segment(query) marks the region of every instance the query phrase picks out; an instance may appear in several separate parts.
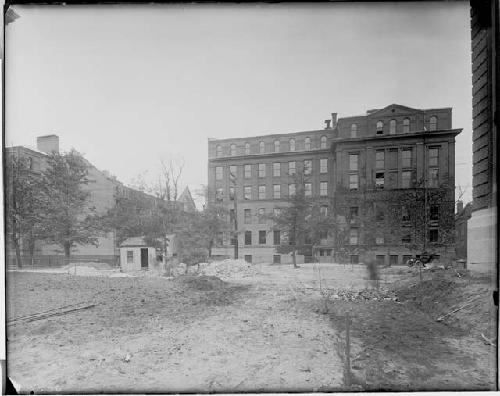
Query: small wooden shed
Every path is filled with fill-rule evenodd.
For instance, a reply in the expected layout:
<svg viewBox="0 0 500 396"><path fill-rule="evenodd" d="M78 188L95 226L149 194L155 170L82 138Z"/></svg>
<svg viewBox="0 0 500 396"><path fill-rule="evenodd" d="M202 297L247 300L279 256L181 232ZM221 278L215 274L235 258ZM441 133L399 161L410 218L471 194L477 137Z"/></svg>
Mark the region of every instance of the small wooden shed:
<svg viewBox="0 0 500 396"><path fill-rule="evenodd" d="M147 270L153 267L156 262L156 249L146 244L143 237L132 237L134 238L129 238L122 242L120 246L120 264L123 271L128 271Z"/></svg>

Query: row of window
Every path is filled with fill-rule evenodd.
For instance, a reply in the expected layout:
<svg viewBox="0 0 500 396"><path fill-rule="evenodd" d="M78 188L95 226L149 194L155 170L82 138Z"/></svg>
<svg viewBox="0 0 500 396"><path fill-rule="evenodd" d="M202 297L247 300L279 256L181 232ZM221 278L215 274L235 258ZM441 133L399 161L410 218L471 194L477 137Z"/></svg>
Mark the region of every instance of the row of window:
<svg viewBox="0 0 500 396"><path fill-rule="evenodd" d="M266 185L258 185L258 194L257 199L262 200L268 199ZM285 197L282 195L281 184L273 184L273 199L280 199ZM243 186L243 196L244 200L251 200L256 198L252 198L252 186ZM328 182L320 182L319 185L320 189L319 194L322 198L328 196ZM312 197L312 183L304 183L304 193L305 197ZM224 193L223 188L217 188L216 193L216 201L223 202ZM296 184L288 184L288 197L293 197L296 193ZM229 199L232 201L235 197L235 186L229 186Z"/></svg>
<svg viewBox="0 0 500 396"><path fill-rule="evenodd" d="M359 228L350 228L349 233L349 245L359 245ZM429 229L428 238L429 242L434 243L439 242L439 232L438 228ZM408 244L412 242L412 236L410 232L405 232L401 238L401 244ZM378 245L384 245L384 237L378 234L375 238L375 243Z"/></svg>
<svg viewBox="0 0 500 396"><path fill-rule="evenodd" d="M280 177L282 173L282 169L285 165L287 169L287 175L296 175L297 161L291 161L287 163L282 163L276 162L272 164L272 177ZM248 179L252 178L252 168L256 168L258 173L258 178L265 178L266 174L267 164L263 163L260 163L255 166L248 164L243 165L243 170L244 178ZM313 160L303 160L303 171L305 175L310 175L312 172ZM215 169L216 180L223 180L224 176L224 166L217 166ZM328 172L328 159L320 159L320 173L323 174ZM229 168L229 176L233 179L237 178L238 165L231 165Z"/></svg>
<svg viewBox="0 0 500 396"><path fill-rule="evenodd" d="M288 140L288 151L296 151L296 138L292 138ZM310 136L304 139L304 150L308 151L313 149ZM274 152L279 153L282 149L280 140L275 140L273 143ZM229 148L229 155L234 156L238 155L237 148L236 144L231 144ZM324 134L320 139L320 149L327 149L327 138ZM266 153L266 145L264 141L259 141L259 154L262 154ZM244 146L244 155L251 155L251 147L249 142L246 142ZM224 156L223 149L222 145L217 145L216 150L216 157L220 157Z"/></svg>
<svg viewBox="0 0 500 396"><path fill-rule="evenodd" d="M382 170L389 169L398 169L398 149L389 149L387 150L376 150L375 157L375 187L381 189L385 187L387 178L389 188L398 188L398 171L391 171L387 172ZM427 163L428 167L427 182L427 186L432 188L439 186L439 147L429 147ZM350 191L359 189L359 177L358 173L359 167L359 153L349 153L349 170L348 174ZM414 171L406 169L401 172L401 188L409 188L414 187ZM401 165L403 169L412 167L413 155L413 151L410 147L402 150L401 155L402 160Z"/></svg>
<svg viewBox="0 0 500 396"><path fill-rule="evenodd" d="M437 130L437 124L438 120L436 116L431 116L429 120L429 128L431 132ZM389 121L389 134L396 134L397 121L393 119ZM376 134L380 135L384 134L384 125L383 121L378 121L376 124ZM410 133L410 119L406 117L403 121L403 133ZM288 139L288 151L296 151L296 142L295 138ZM358 133L358 125L354 123L350 127L351 138L356 138ZM282 150L281 141L277 139L273 143L274 152L277 153ZM308 151L312 149L310 136L304 139L304 150ZM236 144L231 144L229 148L229 156L238 156ZM320 139L320 149L327 149L327 138L324 134ZM263 154L266 153L266 145L264 141L259 141L259 154ZM249 142L246 142L244 146L244 155L251 155L251 147ZM223 147L220 145L216 145L216 157L223 157Z"/></svg>
<svg viewBox="0 0 500 396"><path fill-rule="evenodd" d="M354 246L359 245L359 228L350 228L349 233L349 245ZM439 241L439 228L430 228L428 236L429 242L434 243ZM258 245L267 245L267 237L268 231L264 230L258 230ZM273 230L273 245L279 245L282 243L280 230ZM245 231L244 236L244 244L248 246L253 244L252 231ZM405 233L401 238L401 243L408 244L412 241L411 233ZM375 241L376 245L384 245L384 236L376 236ZM218 244L222 245L222 235L218 239ZM236 240L232 239L231 243L234 244ZM322 236L326 238L326 235Z"/></svg>
<svg viewBox="0 0 500 396"><path fill-rule="evenodd" d="M431 132L437 130L437 122L438 120L436 116L431 116L429 120L429 128ZM396 134L397 121L393 119L389 121L389 134ZM376 134L380 135L384 134L384 125L383 121L378 121L376 124ZM403 121L403 133L410 133L410 119L406 117ZM353 123L350 129L351 134L351 138L356 138L357 136L358 128L357 124Z"/></svg>

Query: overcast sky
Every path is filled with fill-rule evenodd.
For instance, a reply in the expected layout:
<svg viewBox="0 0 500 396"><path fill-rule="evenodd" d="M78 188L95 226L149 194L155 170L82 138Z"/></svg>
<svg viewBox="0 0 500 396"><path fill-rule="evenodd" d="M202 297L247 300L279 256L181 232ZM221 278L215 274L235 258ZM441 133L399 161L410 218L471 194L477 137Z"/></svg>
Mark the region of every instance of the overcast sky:
<svg viewBox="0 0 500 396"><path fill-rule="evenodd" d="M186 162L182 181L195 193L207 180L207 139L252 136L262 134L321 129L332 111L340 117L361 114L367 110L397 103L416 108L453 107L453 127L464 129L456 144L456 184L467 189L466 202L472 197L471 83L469 6L467 2L440 2L436 3L404 3L288 5L84 6L14 6L19 19L6 27L6 145L35 145L37 135L58 133L62 150L77 149L98 168L108 170L126 183L145 170L151 179L157 172L160 157L183 157Z"/></svg>

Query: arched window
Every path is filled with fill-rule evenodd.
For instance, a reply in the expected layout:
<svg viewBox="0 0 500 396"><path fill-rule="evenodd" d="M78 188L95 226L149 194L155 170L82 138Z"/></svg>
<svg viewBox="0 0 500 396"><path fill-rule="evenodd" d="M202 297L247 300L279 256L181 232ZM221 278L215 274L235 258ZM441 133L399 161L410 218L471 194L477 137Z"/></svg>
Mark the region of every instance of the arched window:
<svg viewBox="0 0 500 396"><path fill-rule="evenodd" d="M320 148L322 149L326 149L327 147L327 137L323 135L324 136L321 136L320 144Z"/></svg>
<svg viewBox="0 0 500 396"><path fill-rule="evenodd" d="M305 150L311 150L311 139L308 137L306 137L305 140Z"/></svg>
<svg viewBox="0 0 500 396"><path fill-rule="evenodd" d="M378 121L376 125L376 133L379 134L383 134L383 123L382 121Z"/></svg>
<svg viewBox="0 0 500 396"><path fill-rule="evenodd" d="M390 134L396 134L396 119L395 121L394 119L390 121Z"/></svg>
<svg viewBox="0 0 500 396"><path fill-rule="evenodd" d="M356 138L357 136L357 124L352 124L351 127L351 138Z"/></svg>
<svg viewBox="0 0 500 396"><path fill-rule="evenodd" d="M290 139L289 144L290 147L289 148L290 151L295 151L296 149L295 143L295 139L291 138L293 139Z"/></svg>
<svg viewBox="0 0 500 396"><path fill-rule="evenodd" d="M231 156L235 156L236 154L236 146L235 144L231 144L230 149L230 154Z"/></svg>
<svg viewBox="0 0 500 396"><path fill-rule="evenodd" d="M29 170L33 170L33 159L32 157L28 157L28 168Z"/></svg>
<svg viewBox="0 0 500 396"><path fill-rule="evenodd" d="M250 153L250 145L247 141L245 144L245 155L249 155Z"/></svg>
<svg viewBox="0 0 500 396"><path fill-rule="evenodd" d="M265 144L262 140L259 144L259 151L261 154L265 153Z"/></svg>
<svg viewBox="0 0 500 396"><path fill-rule="evenodd" d="M279 140L275 140L274 143L274 150L275 152L279 152L280 150L280 142Z"/></svg>
<svg viewBox="0 0 500 396"><path fill-rule="evenodd" d="M221 157L222 155L222 148L219 144L216 148L216 157Z"/></svg>
<svg viewBox="0 0 500 396"><path fill-rule="evenodd" d="M409 133L410 131L410 120L409 118L405 118L403 121L403 133Z"/></svg>
<svg viewBox="0 0 500 396"><path fill-rule="evenodd" d="M437 117L435 116L431 116L429 120L429 126L431 131L433 131L437 130Z"/></svg>

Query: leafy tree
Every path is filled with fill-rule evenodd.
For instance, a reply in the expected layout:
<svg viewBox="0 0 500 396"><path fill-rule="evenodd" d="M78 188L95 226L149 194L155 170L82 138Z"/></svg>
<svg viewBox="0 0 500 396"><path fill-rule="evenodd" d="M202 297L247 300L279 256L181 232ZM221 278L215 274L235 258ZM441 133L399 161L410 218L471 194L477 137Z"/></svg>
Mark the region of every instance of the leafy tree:
<svg viewBox="0 0 500 396"><path fill-rule="evenodd" d="M281 244L278 249L278 252L285 254L291 253L293 261L294 268L298 268L296 261L296 256L299 251L305 248L306 242L311 243L311 237L317 235L314 223L317 218L314 201L306 196L305 188L308 177L302 169L301 171L292 176L295 186L295 194L287 198L285 205L279 209L279 213L269 216L273 223L272 231L280 231L286 243Z"/></svg>
<svg viewBox="0 0 500 396"><path fill-rule="evenodd" d="M39 176L31 169L28 158L18 157L11 154L6 162L6 185L5 190L6 204L5 208L6 212L6 229L14 248L18 267L22 268L21 249L22 241L27 242L31 259L33 258L35 244L36 240L40 238L45 227L44 216L44 211L47 201Z"/></svg>
<svg viewBox="0 0 500 396"><path fill-rule="evenodd" d="M208 252L208 257L211 257L212 249L215 245L219 236L228 231L233 231L233 224L230 223L231 219L229 219L229 211L225 208L223 204L216 201L214 193L205 188L204 194L207 203L204 207L200 215L200 229L205 237L204 240L205 245Z"/></svg>
<svg viewBox="0 0 500 396"><path fill-rule="evenodd" d="M115 230L117 242L119 244L129 237L143 236L148 236L152 239L149 231L152 221L152 210L153 204L150 199L146 198L144 193L140 192L136 192L130 189L127 194L122 193L117 191L115 195L115 205L107 213L104 220L105 226L109 229Z"/></svg>
<svg viewBox="0 0 500 396"><path fill-rule="evenodd" d="M47 167L42 174L45 193L49 198L46 207L46 212L44 228L44 239L62 247L66 257L70 256L72 249L78 244L83 245L87 244L98 245L98 236L105 229L94 207L89 205L90 193L82 187L89 183L87 163L81 155L74 150L67 153L53 153L47 157Z"/></svg>

